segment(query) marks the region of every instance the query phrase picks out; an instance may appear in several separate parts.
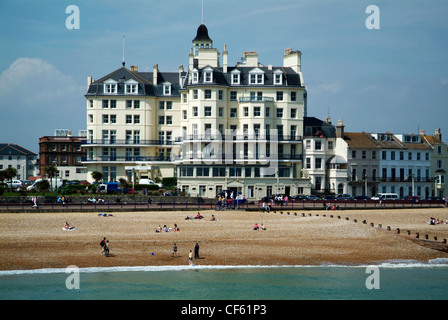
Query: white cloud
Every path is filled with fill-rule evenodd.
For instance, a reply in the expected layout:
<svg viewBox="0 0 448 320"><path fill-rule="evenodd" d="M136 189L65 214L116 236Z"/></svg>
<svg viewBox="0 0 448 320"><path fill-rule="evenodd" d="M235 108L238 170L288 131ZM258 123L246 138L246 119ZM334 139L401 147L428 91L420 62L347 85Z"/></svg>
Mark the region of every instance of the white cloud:
<svg viewBox="0 0 448 320"><path fill-rule="evenodd" d="M9 68L2 73L0 77L0 108L7 107L6 102L10 107L12 103L16 110L28 111L33 110L37 106L44 103L47 107L38 111L42 112L55 108L55 103L59 103L64 99L80 93L84 89L77 85L73 79L59 71L55 66L39 58L19 58L11 64Z"/></svg>
<svg viewBox="0 0 448 320"><path fill-rule="evenodd" d="M81 129L85 129L85 98L86 86L80 85L71 77L65 74L52 64L39 58L22 57L13 62L0 76L0 110L1 114L0 121L0 137L3 142L17 143L36 152L38 148L38 140L40 136L53 135L55 129L69 129L75 132Z"/></svg>

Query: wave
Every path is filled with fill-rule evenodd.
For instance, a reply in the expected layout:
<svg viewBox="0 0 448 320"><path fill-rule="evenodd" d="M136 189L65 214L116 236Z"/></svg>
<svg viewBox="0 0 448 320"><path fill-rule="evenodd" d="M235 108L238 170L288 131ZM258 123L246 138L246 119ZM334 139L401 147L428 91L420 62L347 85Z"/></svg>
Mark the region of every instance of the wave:
<svg viewBox="0 0 448 320"><path fill-rule="evenodd" d="M448 258L437 258L425 262L413 260L390 260L376 263L376 264L349 265L333 264L311 265L223 265L205 265L201 266L197 265L191 266L129 266L107 267L96 267L78 268L79 273L102 273L125 272L151 272L174 271L225 270L256 269L300 268L364 268L374 266L381 268L429 268L439 267L448 268ZM27 270L10 270L0 271L0 276L35 274L46 274L71 273L76 266L70 266L66 268L51 268Z"/></svg>

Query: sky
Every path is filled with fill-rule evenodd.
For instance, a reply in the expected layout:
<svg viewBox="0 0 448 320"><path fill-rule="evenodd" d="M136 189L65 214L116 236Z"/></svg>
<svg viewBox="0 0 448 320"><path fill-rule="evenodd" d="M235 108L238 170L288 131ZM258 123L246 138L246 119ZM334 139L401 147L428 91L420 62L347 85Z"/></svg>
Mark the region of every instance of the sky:
<svg viewBox="0 0 448 320"><path fill-rule="evenodd" d="M0 142L18 144L38 154L39 137L53 135L56 129L68 129L75 135L86 128L86 107L85 96L88 76L98 79L121 67L123 56L123 35L125 40L125 66L137 65L140 71L151 71L156 63L163 72L177 72L180 65L188 66L188 55L198 27L203 19L215 46L221 53L227 45L229 66L239 62L245 51L257 51L261 64L282 66L284 50L288 48L302 51L302 71L308 94L308 116L324 119L329 115L333 123L343 120L347 132L368 132L417 133L422 130L431 135L440 127L444 143L448 141L448 22L448 0L438 0L203 0L204 5L202 10L202 0L89 0L0 0ZM73 11L65 12L71 4L79 8L79 29L67 28L67 22L73 23ZM376 11L367 10L370 5L376 5Z"/></svg>

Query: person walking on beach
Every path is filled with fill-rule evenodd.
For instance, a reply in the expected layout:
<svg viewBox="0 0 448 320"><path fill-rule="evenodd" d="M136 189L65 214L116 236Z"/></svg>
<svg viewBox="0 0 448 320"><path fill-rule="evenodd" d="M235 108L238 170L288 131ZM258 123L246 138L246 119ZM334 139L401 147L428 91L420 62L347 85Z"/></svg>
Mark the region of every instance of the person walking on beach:
<svg viewBox="0 0 448 320"><path fill-rule="evenodd" d="M104 248L105 256L108 257L109 257L109 241L108 239L105 243Z"/></svg>
<svg viewBox="0 0 448 320"><path fill-rule="evenodd" d="M197 242L194 248L194 259L199 259L199 246Z"/></svg>
<svg viewBox="0 0 448 320"><path fill-rule="evenodd" d="M189 259L188 257L189 263L189 265L193 265L193 254L191 249L189 253Z"/></svg>
<svg viewBox="0 0 448 320"><path fill-rule="evenodd" d="M173 247L172 256L175 257L173 256L177 255L177 251L178 249L176 243L174 243Z"/></svg>
<svg viewBox="0 0 448 320"><path fill-rule="evenodd" d="M105 252L106 238L105 236L102 241L100 243L101 249L102 247L101 255L104 255Z"/></svg>

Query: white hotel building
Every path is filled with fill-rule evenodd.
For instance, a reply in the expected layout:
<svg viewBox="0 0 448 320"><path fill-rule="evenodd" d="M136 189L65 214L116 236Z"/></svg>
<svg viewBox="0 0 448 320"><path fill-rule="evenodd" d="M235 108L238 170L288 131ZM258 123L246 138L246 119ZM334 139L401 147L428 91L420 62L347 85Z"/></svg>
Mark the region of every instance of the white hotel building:
<svg viewBox="0 0 448 320"><path fill-rule="evenodd" d="M91 172L98 171L103 172L105 181L115 181L122 177L133 178L148 178L177 177L178 187L192 196L214 197L220 190L230 190L238 192L250 199L277 193L292 195L297 194L308 194L312 191L310 181L304 173L302 162L303 125L306 114L307 95L301 71L301 51L285 50L282 66L261 65L256 52L245 52L242 61L233 66L228 65L228 53L225 46L221 56L209 36L206 26L202 24L198 29L188 59L188 68L180 66L178 72L160 72L156 64L151 72L139 72L136 66L122 67L96 81L88 77L87 104L87 139L83 145L88 154L83 162L87 167L87 178L92 181Z"/></svg>

